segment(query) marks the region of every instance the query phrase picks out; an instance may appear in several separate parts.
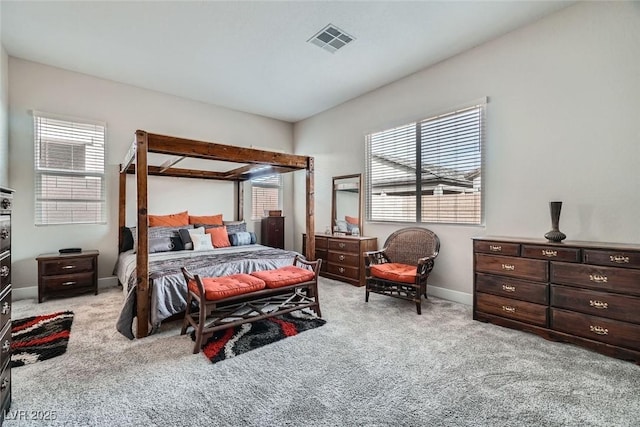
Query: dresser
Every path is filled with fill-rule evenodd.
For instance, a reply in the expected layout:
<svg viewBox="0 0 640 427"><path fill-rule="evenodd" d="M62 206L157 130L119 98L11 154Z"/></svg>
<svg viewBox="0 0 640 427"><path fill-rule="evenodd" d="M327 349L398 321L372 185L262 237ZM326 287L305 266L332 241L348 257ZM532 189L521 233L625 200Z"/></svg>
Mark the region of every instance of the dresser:
<svg viewBox="0 0 640 427"><path fill-rule="evenodd" d="M89 292L93 292L96 296L98 294L97 279L97 260L99 253L97 250L89 250L78 253L61 254L57 253L39 255L36 259L38 263L38 302L40 303L45 299L51 297L66 297L78 295Z"/></svg>
<svg viewBox="0 0 640 427"><path fill-rule="evenodd" d="M610 356L640 363L640 245L570 241L555 243L540 239L520 239L487 237L473 239L474 261L474 319L535 333L549 339L573 343Z"/></svg>
<svg viewBox="0 0 640 427"><path fill-rule="evenodd" d="M261 244L267 246L284 249L284 217L280 216L270 216L262 218L261 223Z"/></svg>
<svg viewBox="0 0 640 427"><path fill-rule="evenodd" d="M316 259L323 259L320 275L329 278L349 283L355 286L364 286L365 280L364 252L377 250L377 238L373 237L355 236L337 236L317 233L315 235L315 249ZM306 253L306 234L303 234L303 253Z"/></svg>
<svg viewBox="0 0 640 427"><path fill-rule="evenodd" d="M12 288L11 281L11 217L13 198L13 190L0 187L0 305L0 331L1 336L0 349L0 401L1 407L0 424L4 418L5 414L11 405L11 370L10 366L11 344L11 311L12 299L11 292Z"/></svg>

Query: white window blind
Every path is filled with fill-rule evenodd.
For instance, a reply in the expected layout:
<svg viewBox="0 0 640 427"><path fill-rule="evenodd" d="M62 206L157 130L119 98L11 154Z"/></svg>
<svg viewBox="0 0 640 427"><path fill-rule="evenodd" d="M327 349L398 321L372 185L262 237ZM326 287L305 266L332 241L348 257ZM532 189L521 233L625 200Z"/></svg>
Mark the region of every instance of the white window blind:
<svg viewBox="0 0 640 427"><path fill-rule="evenodd" d="M270 175L251 180L252 188L252 219L254 220L259 219L264 216L265 210L277 210L281 209L280 196L282 184L282 180L281 175Z"/></svg>
<svg viewBox="0 0 640 427"><path fill-rule="evenodd" d="M366 219L372 221L477 224L482 224L482 187L481 182L483 157L485 102L402 126L366 135Z"/></svg>
<svg viewBox="0 0 640 427"><path fill-rule="evenodd" d="M80 223L106 223L106 216L104 159L105 125L93 122L63 119L46 113L34 112L35 174L35 225L44 225Z"/></svg>

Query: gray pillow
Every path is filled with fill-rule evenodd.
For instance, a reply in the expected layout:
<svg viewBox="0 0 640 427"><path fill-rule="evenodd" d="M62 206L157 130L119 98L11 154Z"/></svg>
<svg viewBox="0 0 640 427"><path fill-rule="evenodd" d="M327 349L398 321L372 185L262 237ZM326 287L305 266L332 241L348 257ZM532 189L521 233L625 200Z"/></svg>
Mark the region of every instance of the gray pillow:
<svg viewBox="0 0 640 427"><path fill-rule="evenodd" d="M159 237L155 238L150 238L149 241L149 250L148 248L149 253L164 252L170 251L174 250L175 243L172 241L171 237Z"/></svg>
<svg viewBox="0 0 640 427"><path fill-rule="evenodd" d="M229 240L232 246L236 246L247 245L256 243L256 237L255 233L251 232L238 232L234 233L229 233Z"/></svg>

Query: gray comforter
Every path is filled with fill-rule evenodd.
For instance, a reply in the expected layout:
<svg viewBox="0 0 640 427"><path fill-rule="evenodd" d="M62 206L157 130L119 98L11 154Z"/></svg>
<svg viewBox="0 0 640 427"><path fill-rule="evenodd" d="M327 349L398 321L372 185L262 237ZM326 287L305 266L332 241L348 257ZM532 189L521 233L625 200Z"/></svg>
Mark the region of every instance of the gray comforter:
<svg viewBox="0 0 640 427"><path fill-rule="evenodd" d="M248 245L236 247L222 248L206 251L185 251L154 253L149 255L150 287L151 298L150 313L151 334L155 331L163 320L186 309L186 285L181 269L184 265L190 272L206 277L214 277L240 273L250 273L254 271L272 269L292 264L297 253L258 245ZM136 275L135 271L136 255L132 250L120 254L116 268L116 273L125 293L125 301L116 326L118 331L130 339L134 339L133 320L136 316Z"/></svg>

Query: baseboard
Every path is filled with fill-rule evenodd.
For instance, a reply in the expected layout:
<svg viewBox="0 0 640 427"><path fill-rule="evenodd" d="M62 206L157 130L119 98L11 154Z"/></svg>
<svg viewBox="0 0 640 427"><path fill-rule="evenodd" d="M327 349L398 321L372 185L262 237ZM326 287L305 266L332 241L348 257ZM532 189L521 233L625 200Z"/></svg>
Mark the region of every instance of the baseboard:
<svg viewBox="0 0 640 427"><path fill-rule="evenodd" d="M428 285L427 290L427 294L435 297L444 299L464 304L469 306L473 305L473 295L466 293L436 286Z"/></svg>
<svg viewBox="0 0 640 427"><path fill-rule="evenodd" d="M14 301L26 299L37 299L38 294L38 290L37 286L28 286L26 287L12 288L12 300ZM98 289L103 289L118 286L118 280L116 276L109 276L111 277L99 278L98 281Z"/></svg>

